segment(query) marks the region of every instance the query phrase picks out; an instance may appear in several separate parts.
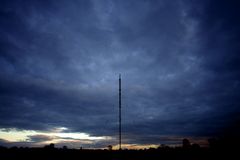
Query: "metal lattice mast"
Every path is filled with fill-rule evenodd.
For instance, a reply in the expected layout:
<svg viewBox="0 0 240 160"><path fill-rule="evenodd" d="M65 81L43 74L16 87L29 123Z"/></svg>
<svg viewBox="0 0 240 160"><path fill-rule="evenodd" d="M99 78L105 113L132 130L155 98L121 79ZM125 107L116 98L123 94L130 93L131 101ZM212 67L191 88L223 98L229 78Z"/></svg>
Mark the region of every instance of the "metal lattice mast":
<svg viewBox="0 0 240 160"><path fill-rule="evenodd" d="M122 139L121 134L121 128L122 130L121 125L121 74L119 74L119 150L121 150L121 137Z"/></svg>

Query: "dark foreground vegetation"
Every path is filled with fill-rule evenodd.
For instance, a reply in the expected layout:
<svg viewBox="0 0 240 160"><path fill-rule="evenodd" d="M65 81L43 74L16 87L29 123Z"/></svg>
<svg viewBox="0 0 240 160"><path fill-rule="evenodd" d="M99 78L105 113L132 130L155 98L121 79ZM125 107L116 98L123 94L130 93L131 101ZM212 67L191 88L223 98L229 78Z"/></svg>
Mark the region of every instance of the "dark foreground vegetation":
<svg viewBox="0 0 240 160"><path fill-rule="evenodd" d="M239 159L240 155L239 144L235 141L230 142L218 141L214 139L210 139L209 147L202 148L195 144L191 145L183 141L183 146L174 148L163 146L156 149L153 148L141 150L100 150L78 149L67 149L66 147L60 148L55 148L53 144L42 148L34 148L12 147L13 148L0 147L0 159L4 160L13 159L17 160L24 159L22 160L29 159L54 160L66 159L67 160L91 160L95 159L112 160L165 160L195 160L218 159Z"/></svg>

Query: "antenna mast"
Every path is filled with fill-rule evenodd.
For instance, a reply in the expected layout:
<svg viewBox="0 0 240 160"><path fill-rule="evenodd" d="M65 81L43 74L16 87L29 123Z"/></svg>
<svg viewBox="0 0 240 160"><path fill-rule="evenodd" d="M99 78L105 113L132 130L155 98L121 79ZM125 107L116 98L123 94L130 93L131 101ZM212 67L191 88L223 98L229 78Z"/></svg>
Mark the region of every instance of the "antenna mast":
<svg viewBox="0 0 240 160"><path fill-rule="evenodd" d="M119 150L121 150L121 74L119 74Z"/></svg>

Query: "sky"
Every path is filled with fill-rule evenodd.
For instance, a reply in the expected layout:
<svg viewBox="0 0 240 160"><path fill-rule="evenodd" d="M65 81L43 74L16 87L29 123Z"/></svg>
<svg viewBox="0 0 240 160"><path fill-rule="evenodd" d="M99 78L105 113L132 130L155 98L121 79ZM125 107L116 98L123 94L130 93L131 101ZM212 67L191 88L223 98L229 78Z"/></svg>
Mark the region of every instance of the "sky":
<svg viewBox="0 0 240 160"><path fill-rule="evenodd" d="M38 0L0 0L0 145L7 146L43 146L50 143L54 143L60 147L64 145L74 148L103 148L109 145L117 147L118 141L118 75L122 74L122 126L123 148L137 148L155 146L162 144L173 145L181 144L182 138L188 138L192 142L204 145L209 137L216 137L224 135L231 135L239 133L240 93L240 22L238 18L240 14L240 3L236 0L178 0L174 1L164 0L57 0L42 1Z"/></svg>

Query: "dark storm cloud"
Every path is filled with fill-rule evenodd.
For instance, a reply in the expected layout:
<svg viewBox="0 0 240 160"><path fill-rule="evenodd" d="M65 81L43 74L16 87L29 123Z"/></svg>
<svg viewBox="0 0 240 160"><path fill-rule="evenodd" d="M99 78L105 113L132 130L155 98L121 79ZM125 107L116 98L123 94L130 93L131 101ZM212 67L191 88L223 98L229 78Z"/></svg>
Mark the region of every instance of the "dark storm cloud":
<svg viewBox="0 0 240 160"><path fill-rule="evenodd" d="M210 1L204 3L206 4L193 4L188 16L190 16L198 20L198 26L199 28L197 34L199 45L200 47L196 54L198 54L202 62L200 66L204 69L206 75L205 80L205 86L202 86L201 91L207 97L208 95L207 101L208 105L211 105L212 111L203 122L213 121L212 126L218 125L222 127L227 127L224 125L236 124L236 116L239 112L239 106L240 104L238 91L239 89L239 81L240 77L239 70L239 65L240 59L239 52L240 32L239 28L240 24L236 19L240 14L238 9L240 5L239 1L232 1L228 2L223 0L217 1Z"/></svg>
<svg viewBox="0 0 240 160"><path fill-rule="evenodd" d="M95 119L101 118L103 122L104 121L110 121L106 118L113 118L108 111L113 111L113 107L102 107L101 105L109 106L113 105L111 101L106 97L109 97L106 92L105 96L97 95L95 94L101 94L96 89L92 91L82 88L83 94L75 89L73 88L64 88L64 86L60 84L54 84L50 82L44 81L40 81L36 79L32 79L28 77L23 77L23 79L19 78L17 82L14 80L3 78L1 82L1 89L4 94L4 100L1 101L1 105L6 107L1 107L1 118L5 118L9 120L1 122L6 127L13 127L17 126L26 129L50 129L54 126L72 126L79 127L80 131L85 130L84 127L93 125L91 121L95 123ZM79 121L83 123L75 123ZM30 121L35 123L29 123ZM90 93L95 92L97 93Z"/></svg>
<svg viewBox="0 0 240 160"><path fill-rule="evenodd" d="M0 127L5 128L11 128L39 130L50 130L54 127L67 127L71 131L85 132L94 135L115 135L117 131L117 97L118 73L122 73L123 81L123 132L130 143L135 135L139 135L138 143L144 143L143 136L150 142L155 142L157 135L202 136L212 136L221 132L231 124L236 122L236 116L239 111L239 58L239 51L240 23L236 20L239 15L239 5L237 1L180 1L172 2L164 1L49 1L1 1L0 10L0 65L1 69L0 78Z"/></svg>
<svg viewBox="0 0 240 160"><path fill-rule="evenodd" d="M28 136L28 141L35 142L42 142L49 141L54 139L55 138L50 136L44 135L31 135L33 136Z"/></svg>

